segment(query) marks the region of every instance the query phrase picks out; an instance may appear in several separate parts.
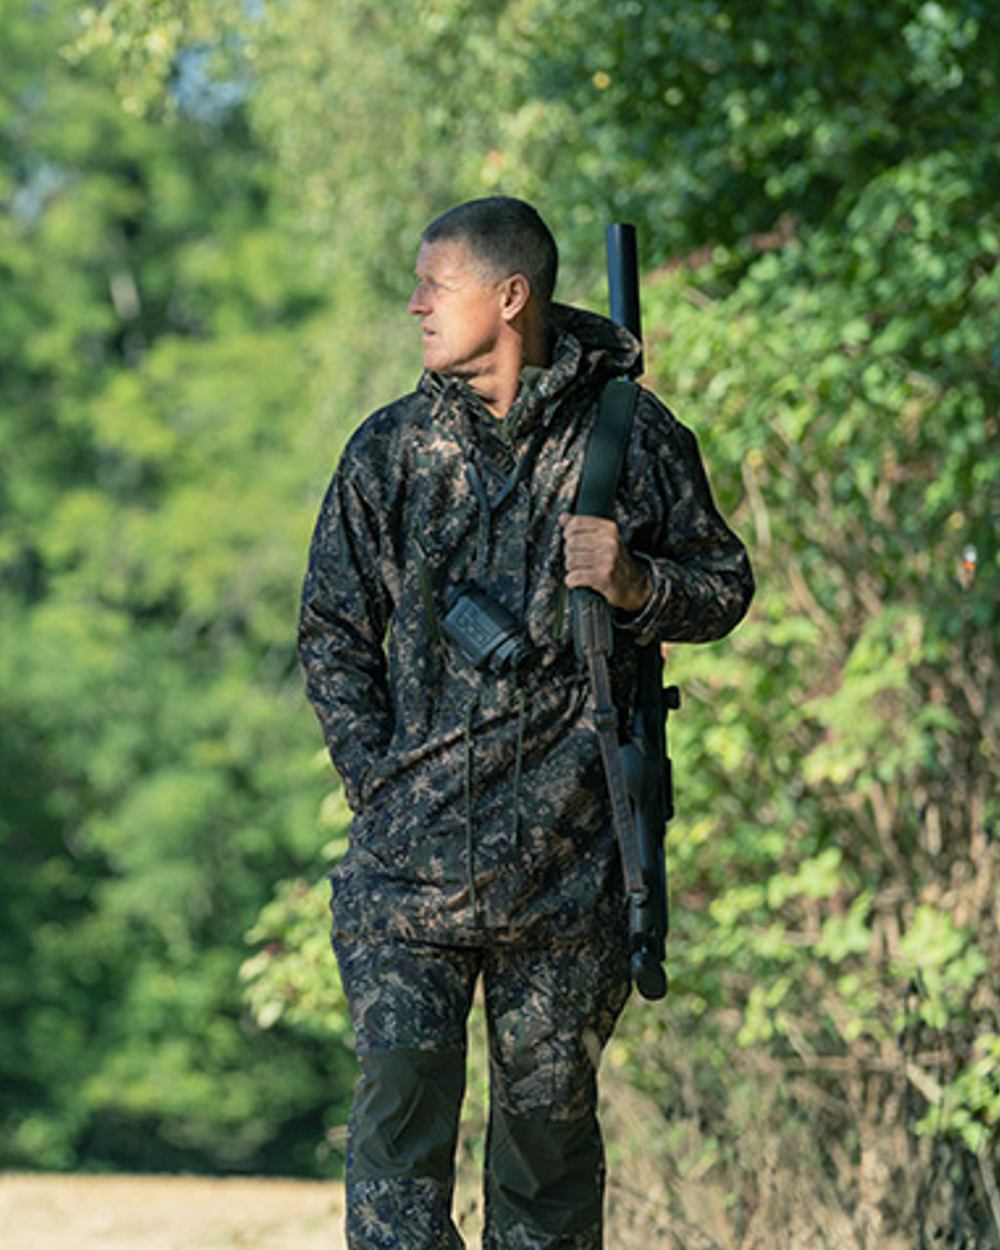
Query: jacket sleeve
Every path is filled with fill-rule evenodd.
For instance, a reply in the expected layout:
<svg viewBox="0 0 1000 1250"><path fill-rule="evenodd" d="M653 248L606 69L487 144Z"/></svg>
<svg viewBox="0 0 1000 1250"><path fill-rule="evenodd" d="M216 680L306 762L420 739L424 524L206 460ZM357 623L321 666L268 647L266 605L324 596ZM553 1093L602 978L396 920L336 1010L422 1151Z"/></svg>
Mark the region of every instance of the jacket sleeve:
<svg viewBox="0 0 1000 1250"><path fill-rule="evenodd" d="M307 696L319 719L330 756L343 782L348 803L357 812L362 805L365 776L392 736L392 718L387 689L386 657L383 643L393 603L379 571L382 559L379 510L366 501L356 475L352 475L345 455L324 498L312 539L303 590L298 633L299 654L305 672Z"/></svg>
<svg viewBox="0 0 1000 1250"><path fill-rule="evenodd" d="M643 610L630 617L618 616L618 627L634 635L642 645L655 640L700 642L716 640L728 634L745 615L754 592L754 580L745 547L719 514L713 499L695 436L649 393L645 391L637 415L636 437L630 440L628 474L630 489L644 499L643 514L656 517L656 522L637 533L630 544L632 554L648 563L652 581L652 595Z"/></svg>

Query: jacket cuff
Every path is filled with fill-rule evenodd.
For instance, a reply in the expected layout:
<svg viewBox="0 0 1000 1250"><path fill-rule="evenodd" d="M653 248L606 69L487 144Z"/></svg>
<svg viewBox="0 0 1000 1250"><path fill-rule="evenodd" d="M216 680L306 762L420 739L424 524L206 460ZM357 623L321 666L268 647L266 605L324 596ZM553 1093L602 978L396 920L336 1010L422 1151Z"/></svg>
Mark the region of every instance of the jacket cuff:
<svg viewBox="0 0 1000 1250"><path fill-rule="evenodd" d="M637 643L641 646L647 645L656 639L658 632L658 625L671 594L671 584L669 578L655 560L641 552L632 551L633 558L646 564L649 572L652 589L647 603L636 613L627 613L617 609L614 618L616 627L636 637Z"/></svg>

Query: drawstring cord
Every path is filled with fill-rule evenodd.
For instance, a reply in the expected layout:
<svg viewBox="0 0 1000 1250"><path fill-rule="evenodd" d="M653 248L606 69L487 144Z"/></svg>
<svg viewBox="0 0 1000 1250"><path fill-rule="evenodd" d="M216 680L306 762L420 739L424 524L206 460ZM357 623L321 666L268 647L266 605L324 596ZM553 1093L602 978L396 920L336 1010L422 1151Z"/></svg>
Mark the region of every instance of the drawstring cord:
<svg viewBox="0 0 1000 1250"><path fill-rule="evenodd" d="M513 797L514 811L514 842L516 846L520 846L520 796L522 772L524 730L526 701L524 691L519 688L516 694L518 712L514 774L514 793Z"/></svg>
<svg viewBox="0 0 1000 1250"><path fill-rule="evenodd" d="M529 444L505 479L501 488L495 499L491 500L481 475L470 453L463 444L467 479L477 503L479 514L476 543L475 577L480 580L486 578L492 521L514 494L526 473L532 468L547 431L543 424L535 433Z"/></svg>
<svg viewBox="0 0 1000 1250"><path fill-rule="evenodd" d="M478 509L478 524L476 544L475 575L476 580L482 580L486 573L492 514L489 498L478 470L472 460L466 456L466 474L476 500Z"/></svg>
<svg viewBox="0 0 1000 1250"><path fill-rule="evenodd" d="M464 770L465 802L466 819L465 823L467 870L470 906L475 913L477 905L475 882L474 853L474 830L472 804L472 721L476 700L474 695L466 705L464 727L465 766Z"/></svg>

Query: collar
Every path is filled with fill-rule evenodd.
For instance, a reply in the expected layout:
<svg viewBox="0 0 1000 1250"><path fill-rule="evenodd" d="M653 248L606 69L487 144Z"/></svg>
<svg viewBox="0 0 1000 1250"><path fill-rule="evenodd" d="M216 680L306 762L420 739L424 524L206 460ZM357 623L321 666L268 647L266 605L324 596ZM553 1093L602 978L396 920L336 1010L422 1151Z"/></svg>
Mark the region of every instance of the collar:
<svg viewBox="0 0 1000 1250"><path fill-rule="evenodd" d="M546 369L528 366L521 369L522 383L514 403L503 424L511 429L527 427L566 388L579 379L596 375L600 380L633 372L641 352L641 345L630 332L602 316L567 305L552 304L551 321L553 336L552 361ZM418 384L418 390L432 397L443 408L446 396L472 396L477 406L481 405L469 386L462 379L425 370Z"/></svg>

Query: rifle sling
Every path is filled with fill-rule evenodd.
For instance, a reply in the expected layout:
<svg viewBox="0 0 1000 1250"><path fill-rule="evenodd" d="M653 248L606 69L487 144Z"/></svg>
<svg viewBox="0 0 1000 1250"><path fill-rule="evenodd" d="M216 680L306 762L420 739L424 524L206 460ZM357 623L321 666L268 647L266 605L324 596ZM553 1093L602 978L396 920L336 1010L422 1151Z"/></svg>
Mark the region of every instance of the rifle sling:
<svg viewBox="0 0 1000 1250"><path fill-rule="evenodd" d="M614 500L640 389L637 384L626 379L616 378L607 383L602 393L598 414L589 436L575 508L576 514L612 519L614 515Z"/></svg>

